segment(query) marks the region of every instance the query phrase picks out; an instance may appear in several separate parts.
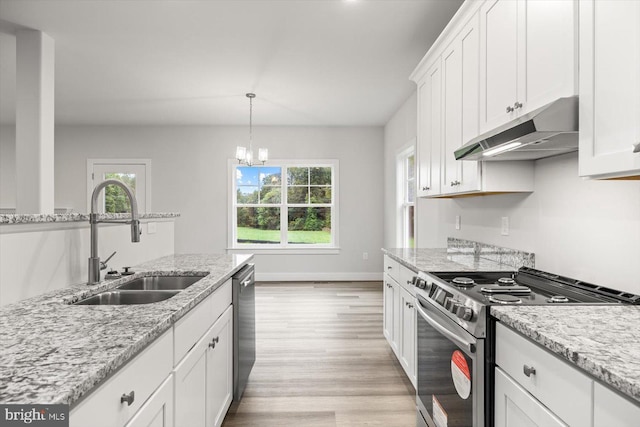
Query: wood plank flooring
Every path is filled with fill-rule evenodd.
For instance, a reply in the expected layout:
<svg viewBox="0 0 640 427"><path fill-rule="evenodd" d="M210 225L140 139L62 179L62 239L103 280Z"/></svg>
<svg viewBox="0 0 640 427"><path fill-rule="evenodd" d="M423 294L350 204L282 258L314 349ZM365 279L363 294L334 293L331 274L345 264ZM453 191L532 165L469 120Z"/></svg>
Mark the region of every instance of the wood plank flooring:
<svg viewBox="0 0 640 427"><path fill-rule="evenodd" d="M343 282L321 283L304 282L300 283L259 283L256 287L256 314L257 358L241 403L232 405L222 427L250 426L273 427L295 426L300 427L353 427L362 426L415 427L415 391L382 334L382 282Z"/></svg>

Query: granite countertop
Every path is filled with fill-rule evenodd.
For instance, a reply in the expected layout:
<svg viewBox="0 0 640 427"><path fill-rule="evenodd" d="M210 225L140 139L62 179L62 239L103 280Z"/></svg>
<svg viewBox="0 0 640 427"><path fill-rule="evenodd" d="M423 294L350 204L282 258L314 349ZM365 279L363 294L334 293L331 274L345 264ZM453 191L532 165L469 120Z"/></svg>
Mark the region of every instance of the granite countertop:
<svg viewBox="0 0 640 427"><path fill-rule="evenodd" d="M543 346L563 359L577 366L602 382L620 391L640 404L640 335L636 327L640 322L640 306L515 306L491 307L491 314L503 323Z"/></svg>
<svg viewBox="0 0 640 427"><path fill-rule="evenodd" d="M135 275L112 281L105 281L93 286L79 285L51 292L0 308L0 403L53 404L68 404L72 405L157 338L196 305L220 286L254 256L250 254L238 255L174 255L147 262L133 268ZM164 275L207 275L203 279L168 300L151 304L110 306L73 305L69 303L114 287L133 278L157 274Z"/></svg>
<svg viewBox="0 0 640 427"><path fill-rule="evenodd" d="M53 223L62 222L76 222L89 221L89 213L69 213L67 214L0 214L0 225L13 224ZM138 219L152 219L175 218L180 216L180 213L141 213ZM131 219L131 215L127 213L122 214L99 214L99 220L126 220Z"/></svg>
<svg viewBox="0 0 640 427"><path fill-rule="evenodd" d="M459 249L449 248L416 249L400 248L386 248L382 251L405 266L415 271L436 272L490 271L514 271L524 264L509 262L505 259L489 259L488 257L480 256L472 250ZM534 265L524 263L529 267Z"/></svg>

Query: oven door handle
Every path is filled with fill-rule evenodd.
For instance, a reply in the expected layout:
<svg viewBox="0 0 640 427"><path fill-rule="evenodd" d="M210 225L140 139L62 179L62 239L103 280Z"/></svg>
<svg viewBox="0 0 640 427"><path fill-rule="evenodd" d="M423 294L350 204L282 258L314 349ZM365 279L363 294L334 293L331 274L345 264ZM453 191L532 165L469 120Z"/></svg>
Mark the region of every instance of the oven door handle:
<svg viewBox="0 0 640 427"><path fill-rule="evenodd" d="M440 324L424 310L423 305L419 299L416 307L420 315L435 329L442 334L453 341L460 345L471 353L475 353L475 345L461 337L456 334Z"/></svg>

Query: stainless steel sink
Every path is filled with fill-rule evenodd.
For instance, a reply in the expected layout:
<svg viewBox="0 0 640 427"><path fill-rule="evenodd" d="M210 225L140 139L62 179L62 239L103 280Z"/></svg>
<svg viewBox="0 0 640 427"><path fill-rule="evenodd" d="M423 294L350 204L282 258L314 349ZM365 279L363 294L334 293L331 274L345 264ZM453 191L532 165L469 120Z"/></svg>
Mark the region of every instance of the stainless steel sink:
<svg viewBox="0 0 640 427"><path fill-rule="evenodd" d="M111 291L106 291L75 303L77 305L121 305L144 304L154 303L168 299L180 292L180 290L115 290Z"/></svg>
<svg viewBox="0 0 640 427"><path fill-rule="evenodd" d="M190 286L204 277L205 276L149 276L135 279L117 287L117 289L128 290L142 290L146 291L151 290L182 290Z"/></svg>

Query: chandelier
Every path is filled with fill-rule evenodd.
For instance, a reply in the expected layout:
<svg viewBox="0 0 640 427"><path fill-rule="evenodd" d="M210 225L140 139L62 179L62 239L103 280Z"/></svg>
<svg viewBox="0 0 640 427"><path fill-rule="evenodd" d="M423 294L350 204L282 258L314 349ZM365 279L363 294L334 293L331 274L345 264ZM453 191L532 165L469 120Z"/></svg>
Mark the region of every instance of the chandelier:
<svg viewBox="0 0 640 427"><path fill-rule="evenodd" d="M252 146L252 100L257 96L253 93L247 93L246 96L249 100L250 104L249 127L249 145L248 149L242 146L237 146L236 151L236 158L240 164L244 164L248 166L254 166L254 160ZM258 148L258 161L264 164L268 159L268 149L264 148Z"/></svg>

